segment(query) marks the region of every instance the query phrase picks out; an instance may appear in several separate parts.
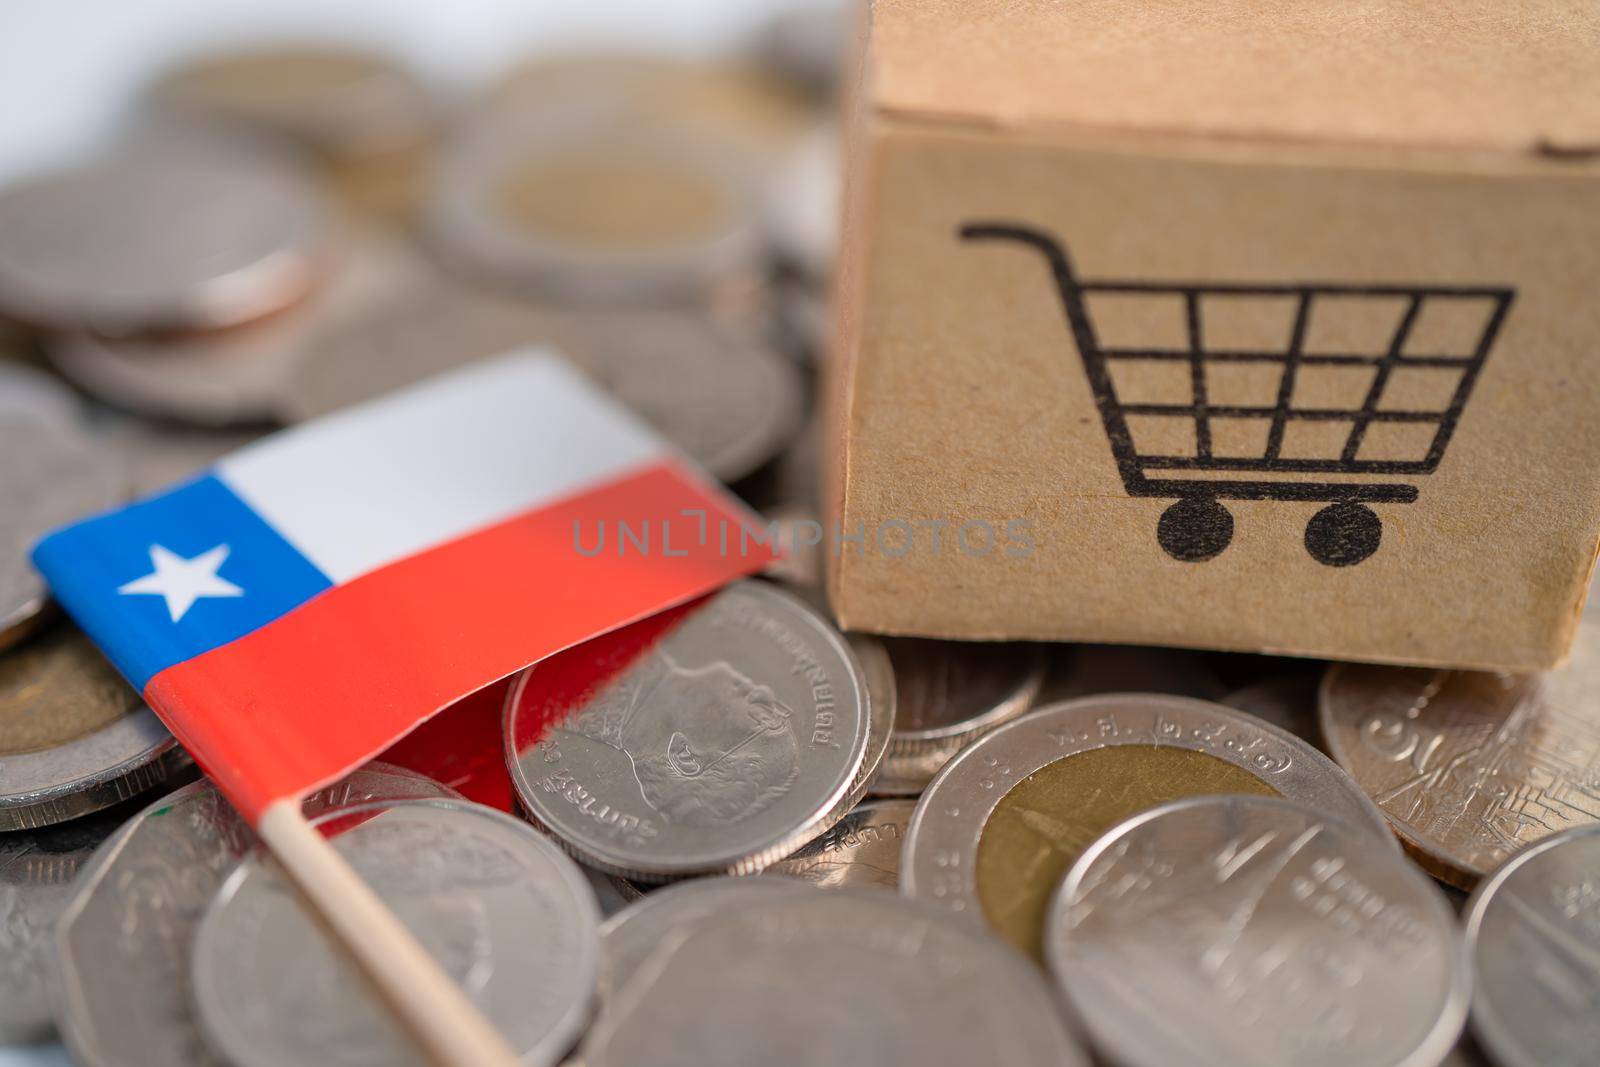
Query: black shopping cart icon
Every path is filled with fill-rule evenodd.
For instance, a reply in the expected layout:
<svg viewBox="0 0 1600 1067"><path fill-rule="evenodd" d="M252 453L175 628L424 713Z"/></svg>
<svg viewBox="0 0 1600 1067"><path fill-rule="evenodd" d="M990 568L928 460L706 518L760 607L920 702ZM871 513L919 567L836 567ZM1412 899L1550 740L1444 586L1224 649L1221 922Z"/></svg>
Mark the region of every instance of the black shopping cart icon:
<svg viewBox="0 0 1600 1067"><path fill-rule="evenodd" d="M1182 561L1205 561L1224 551L1233 537L1234 521L1220 499L1327 502L1307 523L1304 546L1313 558L1329 566L1352 566L1373 555L1382 537L1381 520L1368 504L1414 502L1417 486L1366 477L1428 474L1437 468L1513 297L1513 288L1312 284L1253 285L1087 280L1077 278L1063 244L1045 231L1013 224L984 222L961 227L962 239L1013 241L1034 249L1048 261L1125 489L1134 497L1177 498L1160 516L1156 537L1169 556ZM1089 304L1099 294L1119 294L1115 299L1180 301L1186 321L1187 345L1167 347L1108 347L1099 341ZM1277 298L1291 308L1292 323L1282 347L1261 352L1205 345L1201 312L1205 301L1234 297ZM1379 351L1306 352L1307 333L1316 305L1330 300L1377 299L1399 306L1398 322ZM1487 309L1469 351L1424 355L1406 353L1408 337L1429 302L1474 300ZM1113 368L1137 361L1160 361L1187 372L1187 403L1128 403L1119 397ZM1304 368L1322 366L1372 368L1361 403L1343 407L1302 407L1295 404L1296 382ZM1275 397L1270 403L1232 404L1208 401L1208 381L1223 364L1255 364L1277 373ZM1128 420L1142 416L1192 427L1192 443L1182 455L1138 445ZM1424 410L1385 398L1397 373L1415 374L1418 367L1446 381L1445 395ZM1371 456L1375 425L1418 427L1421 441L1415 454L1402 458ZM1212 447L1214 425L1259 425L1263 440L1240 453ZM1286 454L1285 436L1314 421L1328 443L1322 455ZM1321 476L1324 480L1294 479L1295 474Z"/></svg>

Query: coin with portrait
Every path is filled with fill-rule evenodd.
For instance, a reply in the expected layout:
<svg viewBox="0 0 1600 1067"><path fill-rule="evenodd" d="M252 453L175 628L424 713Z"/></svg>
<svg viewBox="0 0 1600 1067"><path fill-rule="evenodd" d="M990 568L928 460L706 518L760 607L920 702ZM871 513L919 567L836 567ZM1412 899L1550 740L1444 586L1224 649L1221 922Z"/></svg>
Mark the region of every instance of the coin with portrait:
<svg viewBox="0 0 1600 1067"><path fill-rule="evenodd" d="M696 604L661 615L543 662L522 674L507 702L506 741L512 776L525 809L583 862L616 875L650 881L701 873L745 873L760 869L833 824L846 810L869 743L870 711L865 678L853 652L837 631L805 603L765 582L740 582Z"/></svg>

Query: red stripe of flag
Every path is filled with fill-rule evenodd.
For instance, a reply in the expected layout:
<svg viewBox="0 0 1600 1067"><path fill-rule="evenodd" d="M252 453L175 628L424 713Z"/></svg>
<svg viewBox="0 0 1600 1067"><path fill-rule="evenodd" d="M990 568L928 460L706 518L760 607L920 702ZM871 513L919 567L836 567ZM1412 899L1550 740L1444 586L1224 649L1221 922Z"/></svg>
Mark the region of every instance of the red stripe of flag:
<svg viewBox="0 0 1600 1067"><path fill-rule="evenodd" d="M304 793L332 781L461 697L552 653L712 590L769 562L765 547L741 552L741 515L692 476L663 463L407 558L327 591L250 634L157 674L145 689L146 699L252 824L271 801ZM618 525L650 533L649 551L617 539ZM602 526L606 532L604 551L590 557L578 552L576 537L592 552ZM671 530L671 556L661 541L663 528ZM684 509L702 509L706 519L685 515Z"/></svg>

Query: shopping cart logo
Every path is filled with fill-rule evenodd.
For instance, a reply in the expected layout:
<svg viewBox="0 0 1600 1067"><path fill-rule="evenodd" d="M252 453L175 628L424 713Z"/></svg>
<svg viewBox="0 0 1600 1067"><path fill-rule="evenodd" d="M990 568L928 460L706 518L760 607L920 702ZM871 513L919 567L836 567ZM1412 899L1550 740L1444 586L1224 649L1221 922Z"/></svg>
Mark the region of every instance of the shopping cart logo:
<svg viewBox="0 0 1600 1067"><path fill-rule="evenodd" d="M1318 562L1335 567L1359 564L1379 548L1383 524L1370 504L1414 502L1417 486L1383 478L1428 475L1439 465L1514 296L1510 287L1306 284L1229 284L1088 280L1077 277L1063 243L1043 230L1009 223L981 222L960 227L965 241L1014 241L1042 255L1049 265L1120 475L1130 497L1176 498L1160 517L1155 536L1164 550L1178 561L1201 562L1218 556L1233 539L1234 521L1222 499L1324 502L1305 527L1304 548ZM1100 343L1090 305L1103 293L1121 301L1157 301L1182 307L1188 343L1174 346L1115 347ZM1231 297L1284 300L1290 322L1280 348L1244 350L1205 344L1204 308ZM1393 331L1366 351L1308 351L1307 335L1319 306L1351 301L1384 301L1399 308ZM1484 314L1460 352L1413 354L1407 342L1430 304L1469 301ZM1186 373L1185 400L1130 404L1118 395L1118 368L1151 368L1151 360ZM1301 406L1295 385L1326 367L1350 368L1371 376L1359 404ZM1268 397L1255 403L1230 403L1209 387L1220 367L1265 369ZM1157 426L1182 426L1184 454L1143 443L1129 426L1138 418ZM1444 383L1442 395L1427 405L1411 404L1396 380L1421 373ZM1253 426L1260 434L1241 449L1236 441L1218 442L1215 430ZM1404 456L1382 454L1387 430L1400 430L1414 443ZM1321 455L1285 447L1289 437L1321 440Z"/></svg>

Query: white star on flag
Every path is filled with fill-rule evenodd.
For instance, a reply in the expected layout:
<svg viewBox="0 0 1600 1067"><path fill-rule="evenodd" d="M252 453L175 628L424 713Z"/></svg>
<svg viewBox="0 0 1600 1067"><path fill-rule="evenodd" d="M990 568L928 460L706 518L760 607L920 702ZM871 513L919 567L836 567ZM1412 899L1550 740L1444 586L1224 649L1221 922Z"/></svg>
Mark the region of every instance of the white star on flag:
<svg viewBox="0 0 1600 1067"><path fill-rule="evenodd" d="M172 621L178 622L198 599L205 597L240 597L245 592L241 587L219 576L217 572L229 555L230 549L226 544L219 545L191 559L181 557L159 544L152 544L149 549L153 572L118 587L118 592L123 595L158 595L164 598Z"/></svg>

